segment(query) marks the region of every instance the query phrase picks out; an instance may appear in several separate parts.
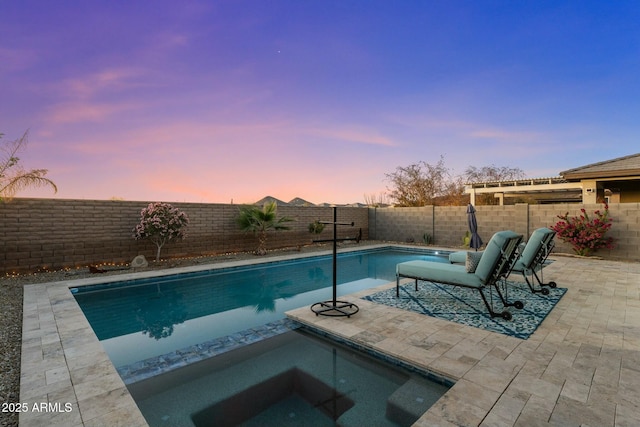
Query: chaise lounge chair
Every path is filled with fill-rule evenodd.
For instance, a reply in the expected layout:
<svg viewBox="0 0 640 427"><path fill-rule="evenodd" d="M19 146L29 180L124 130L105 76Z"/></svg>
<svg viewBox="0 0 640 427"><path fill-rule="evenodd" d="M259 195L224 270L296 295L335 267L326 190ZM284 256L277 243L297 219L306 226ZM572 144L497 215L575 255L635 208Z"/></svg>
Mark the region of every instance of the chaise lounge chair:
<svg viewBox="0 0 640 427"><path fill-rule="evenodd" d="M556 232L548 228L540 228L534 231L513 267L512 271L520 272L523 276L532 293L541 293L548 296L550 290L545 287L548 286L554 288L558 285L553 281L546 283L543 282L536 272L539 268L542 276L542 271L543 265L555 245L554 240ZM534 277L537 281L539 286L536 288L532 282ZM531 281L529 280L528 275L531 275Z"/></svg>
<svg viewBox="0 0 640 427"><path fill-rule="evenodd" d="M483 289L487 286L491 293L491 287L495 288L504 306L513 306L519 309L523 308L522 302L508 303L499 288L498 281L502 278L508 276L516 259L518 245L523 237L511 231L502 231L493 235L473 272L468 271L466 266L418 260L399 263L396 268L396 296L399 297L399 283L401 277L415 279L415 289L418 290L418 280L477 289L491 317L501 317L506 320L510 320L512 316L510 312L506 310L500 313L494 311L492 305L488 302Z"/></svg>
<svg viewBox="0 0 640 427"><path fill-rule="evenodd" d="M541 293L545 295L549 294L549 290L545 286L556 288L557 284L553 281L546 283L539 277L536 270L542 271L542 267L555 245L554 240L556 232L548 228L539 228L534 231L525 245L521 243L521 248L519 248L519 255L511 271L520 272L523 276L532 293ZM450 253L449 257L450 263L465 263L469 256L477 256L473 252L463 251ZM538 287L534 286L533 280L534 276L538 283ZM528 275L532 276L530 282Z"/></svg>

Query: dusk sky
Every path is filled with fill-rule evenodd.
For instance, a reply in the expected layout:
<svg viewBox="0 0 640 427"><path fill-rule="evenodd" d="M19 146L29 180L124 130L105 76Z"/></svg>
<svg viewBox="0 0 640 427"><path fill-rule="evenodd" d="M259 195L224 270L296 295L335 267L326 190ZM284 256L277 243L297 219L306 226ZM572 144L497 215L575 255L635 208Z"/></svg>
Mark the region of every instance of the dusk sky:
<svg viewBox="0 0 640 427"><path fill-rule="evenodd" d="M620 1L286 1L59 1L1 0L0 5L0 128L5 140L16 140L29 128L29 143L20 160L26 169L45 168L60 190L55 194L49 189L23 191L17 196L95 199L250 203L268 195L287 201L298 196L317 204L363 202L365 194L379 195L389 185L384 174L419 161L435 164L442 157L455 175L471 166L506 166L523 169L527 177L549 177L571 168L640 152L640 1Z"/></svg>

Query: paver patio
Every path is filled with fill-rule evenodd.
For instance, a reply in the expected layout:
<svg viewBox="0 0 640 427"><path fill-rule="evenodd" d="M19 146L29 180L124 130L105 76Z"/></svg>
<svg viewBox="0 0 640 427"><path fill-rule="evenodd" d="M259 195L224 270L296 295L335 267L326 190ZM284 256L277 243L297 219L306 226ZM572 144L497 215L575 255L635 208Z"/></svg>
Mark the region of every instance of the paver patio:
<svg viewBox="0 0 640 427"><path fill-rule="evenodd" d="M534 334L527 341L365 301L359 298L370 290L340 298L357 302L361 311L350 319L316 316L307 306L288 313L292 318L389 354L457 381L455 385L417 422L416 426L636 426L640 416L640 264L557 256L545 270L545 279L554 280L568 291ZM21 389L21 401L32 405L36 403L71 404L71 411L27 412L20 415L20 426L43 426L146 425L145 421L68 289L71 281L25 286Z"/></svg>

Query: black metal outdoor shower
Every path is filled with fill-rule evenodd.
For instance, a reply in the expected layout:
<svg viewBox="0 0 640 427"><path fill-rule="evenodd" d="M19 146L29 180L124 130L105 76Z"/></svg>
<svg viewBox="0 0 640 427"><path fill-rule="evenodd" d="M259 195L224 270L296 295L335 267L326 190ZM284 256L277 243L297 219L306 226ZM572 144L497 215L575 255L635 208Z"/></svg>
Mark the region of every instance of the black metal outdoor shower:
<svg viewBox="0 0 640 427"><path fill-rule="evenodd" d="M321 315L335 317L349 317L359 311L359 307L355 304L350 302L337 300L337 241L354 240L350 238L337 239L337 226L340 225L354 226L354 222L346 223L337 223L337 207L333 206L333 222L323 221L318 221L323 224L333 224L333 239L315 240L313 242L333 242L333 299L328 301L318 302L311 306L311 310L317 315Z"/></svg>

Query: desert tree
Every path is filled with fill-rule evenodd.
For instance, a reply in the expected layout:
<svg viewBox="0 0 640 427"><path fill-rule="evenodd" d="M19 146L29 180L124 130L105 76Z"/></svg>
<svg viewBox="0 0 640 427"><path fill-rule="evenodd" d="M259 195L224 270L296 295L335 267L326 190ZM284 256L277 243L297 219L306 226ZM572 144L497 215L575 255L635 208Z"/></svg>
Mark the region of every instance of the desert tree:
<svg viewBox="0 0 640 427"><path fill-rule="evenodd" d="M49 172L45 169L36 169L28 170L24 169L20 163L19 153L26 148L28 137L28 130L19 139L5 143L0 140L0 200L9 200L15 196L18 192L30 187L44 187L49 186L57 193L57 188L54 182L45 176ZM0 133L0 139L5 135Z"/></svg>
<svg viewBox="0 0 640 427"><path fill-rule="evenodd" d="M464 179L466 183L485 182L492 182L507 181L523 179L525 175L522 169L503 166L490 165L481 167L471 166L467 167L464 173ZM498 203L498 200L491 194L481 194L476 197L477 204L488 205L493 205Z"/></svg>
<svg viewBox="0 0 640 427"><path fill-rule="evenodd" d="M430 205L434 204L439 197L445 196L452 180L451 172L445 165L443 156L442 155L436 164L430 164L423 161L406 166L398 166L394 172L386 174L386 178L390 183L388 189L390 198L395 201L396 205L407 207L414 207Z"/></svg>
<svg viewBox="0 0 640 427"><path fill-rule="evenodd" d="M381 192L378 194L370 193L368 194L364 193L364 202L367 206L372 207L377 207L384 206L388 204L388 198L386 192Z"/></svg>
<svg viewBox="0 0 640 427"><path fill-rule="evenodd" d="M465 188L463 178L459 176L455 176L444 183L442 194L437 200L435 204L443 206L461 206L466 205L469 201L469 196L465 194L464 190Z"/></svg>
<svg viewBox="0 0 640 427"><path fill-rule="evenodd" d="M481 167L471 166L467 167L464 173L464 177L467 183L478 182L490 182L505 181L523 179L525 175L522 169L503 166L490 165Z"/></svg>

